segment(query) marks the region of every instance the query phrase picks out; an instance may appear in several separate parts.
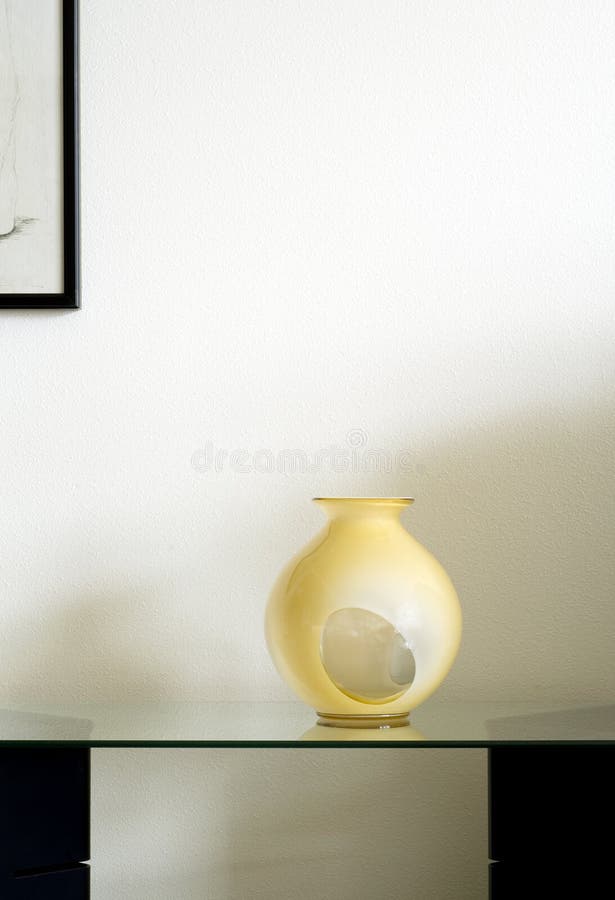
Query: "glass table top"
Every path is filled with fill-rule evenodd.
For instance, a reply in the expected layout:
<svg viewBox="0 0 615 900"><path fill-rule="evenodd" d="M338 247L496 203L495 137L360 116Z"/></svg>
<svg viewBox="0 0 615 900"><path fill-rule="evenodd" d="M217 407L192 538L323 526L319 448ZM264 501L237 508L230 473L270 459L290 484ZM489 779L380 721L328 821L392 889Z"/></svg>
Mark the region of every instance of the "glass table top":
<svg viewBox="0 0 615 900"><path fill-rule="evenodd" d="M573 706L530 703L441 703L430 700L412 713L410 725L396 728L360 730L328 727L316 724L316 713L299 702L156 702L68 705L22 704L0 709L0 747L43 745L98 747L346 747L491 747L501 745L546 743L567 744L615 744L615 705Z"/></svg>

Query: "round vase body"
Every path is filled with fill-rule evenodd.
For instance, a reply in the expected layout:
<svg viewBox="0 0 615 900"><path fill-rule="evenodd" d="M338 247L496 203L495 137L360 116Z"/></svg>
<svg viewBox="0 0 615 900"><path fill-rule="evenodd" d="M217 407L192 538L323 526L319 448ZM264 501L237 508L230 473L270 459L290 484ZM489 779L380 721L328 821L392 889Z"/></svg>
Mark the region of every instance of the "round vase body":
<svg viewBox="0 0 615 900"><path fill-rule="evenodd" d="M266 634L269 651L280 674L299 697L316 710L321 724L362 728L407 725L409 712L436 690L448 672L459 649L462 625L459 601L449 577L435 558L404 529L399 519L401 511L412 502L409 498L316 498L330 518L327 526L283 569L272 590L266 613Z"/></svg>

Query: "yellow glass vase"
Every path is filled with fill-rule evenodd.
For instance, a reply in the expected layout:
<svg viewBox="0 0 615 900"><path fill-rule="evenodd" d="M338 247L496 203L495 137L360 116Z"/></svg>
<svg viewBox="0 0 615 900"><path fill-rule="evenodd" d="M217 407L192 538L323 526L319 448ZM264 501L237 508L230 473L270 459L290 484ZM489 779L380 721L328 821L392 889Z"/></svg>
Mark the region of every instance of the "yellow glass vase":
<svg viewBox="0 0 615 900"><path fill-rule="evenodd" d="M298 696L317 711L319 724L358 728L408 725L409 712L432 694L443 681L458 652L462 629L461 608L453 585L439 562L403 528L399 518L402 510L414 501L409 498L314 498L330 517L326 527L283 569L272 590L266 613L266 638L276 668Z"/></svg>

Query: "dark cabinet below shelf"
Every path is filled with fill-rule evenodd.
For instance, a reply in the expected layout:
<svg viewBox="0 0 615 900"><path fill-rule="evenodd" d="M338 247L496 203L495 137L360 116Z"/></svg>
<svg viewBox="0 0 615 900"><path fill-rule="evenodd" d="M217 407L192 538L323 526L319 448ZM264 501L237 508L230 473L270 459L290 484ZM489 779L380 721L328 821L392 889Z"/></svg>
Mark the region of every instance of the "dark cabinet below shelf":
<svg viewBox="0 0 615 900"><path fill-rule="evenodd" d="M0 895L7 900L88 900L89 896L90 871L87 865L78 865L65 869L44 872L30 873L14 877L7 877L4 890L0 890Z"/></svg>
<svg viewBox="0 0 615 900"><path fill-rule="evenodd" d="M37 747L0 748L0 900L89 900L90 869L85 863L90 857L90 832L89 817L90 795L90 750L78 747L54 748Z"/></svg>
<svg viewBox="0 0 615 900"><path fill-rule="evenodd" d="M2 812L0 819L0 872L15 873L67 868L89 860L90 752L87 748L35 748L0 748L0 805Z"/></svg>

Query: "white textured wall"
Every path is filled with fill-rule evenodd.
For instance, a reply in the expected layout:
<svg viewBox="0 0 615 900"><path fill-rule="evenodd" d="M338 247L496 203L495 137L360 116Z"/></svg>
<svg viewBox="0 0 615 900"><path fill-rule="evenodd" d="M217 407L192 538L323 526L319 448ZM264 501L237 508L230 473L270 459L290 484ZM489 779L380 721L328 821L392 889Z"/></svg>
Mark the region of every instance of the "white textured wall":
<svg viewBox="0 0 615 900"><path fill-rule="evenodd" d="M614 691L613 521L615 212L615 8L611 2L367 2L82 0L83 310L71 313L4 312L0 316L1 696L13 702L30 698L287 698L262 643L262 613L269 585L281 565L321 522L312 494L415 494L407 525L443 560L458 587L465 612L464 648L441 694L604 702ZM428 751L335 752L109 752L95 753L95 900L242 900L247 897L374 900L383 896L473 900L486 894L483 754ZM388 473L335 472L329 464L311 473L198 472L190 459L208 443L227 450L346 447L351 428L404 461Z"/></svg>

